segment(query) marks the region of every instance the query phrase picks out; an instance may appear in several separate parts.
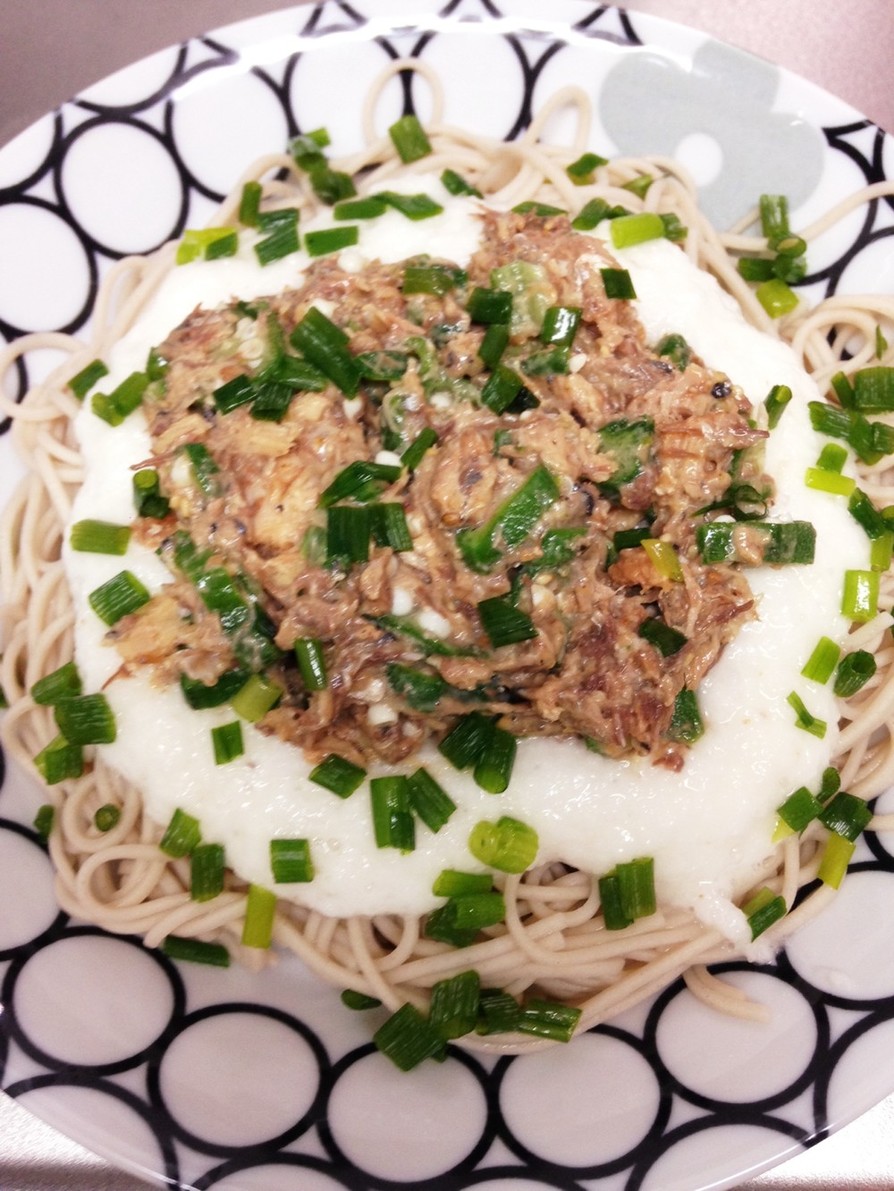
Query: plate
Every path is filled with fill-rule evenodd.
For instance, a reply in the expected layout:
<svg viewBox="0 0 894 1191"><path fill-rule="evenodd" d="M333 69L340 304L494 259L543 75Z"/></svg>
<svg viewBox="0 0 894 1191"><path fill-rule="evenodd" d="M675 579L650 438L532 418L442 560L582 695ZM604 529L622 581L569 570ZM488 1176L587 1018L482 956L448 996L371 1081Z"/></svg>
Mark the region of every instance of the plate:
<svg viewBox="0 0 894 1191"><path fill-rule="evenodd" d="M691 1191L732 1186L816 1142L891 1092L894 1055L894 924L874 909L894 897L894 860L883 838L866 838L834 908L802 931L774 964L723 964L728 978L771 1006L768 1024L742 1023L704 1011L678 981L655 1000L560 1048L522 1058L485 1059L453 1048L446 1063L399 1075L373 1051L370 1024L289 958L262 974L176 965L132 939L108 936L59 913L46 854L30 826L41 795L24 775L9 771L0 790L0 1077L5 1092L54 1126L122 1167L172 1186L249 1191L317 1191L405 1186L434 1190ZM692 168L707 212L721 227L736 221L765 190L789 194L797 227L892 166L892 141L850 107L789 73L680 26L580 0L443 0L328 1L238 23L154 55L96 85L16 138L0 154L0 331L7 341L29 330L86 331L98 282L117 258L153 247L204 221L247 163L299 131L327 125L335 153L358 147L362 137L361 100L375 75L396 56L419 56L443 78L445 120L501 137L514 137L551 93L570 82L583 88L595 103L591 145L601 152L674 154ZM894 289L890 209L876 205L847 217L811 249L810 293ZM410 106L425 120L433 106L428 85L417 76L406 89L395 77L374 112L380 130ZM0 439L0 500L6 499L20 471L7 434ZM19 392L48 372L53 352L31 353L15 377Z"/></svg>

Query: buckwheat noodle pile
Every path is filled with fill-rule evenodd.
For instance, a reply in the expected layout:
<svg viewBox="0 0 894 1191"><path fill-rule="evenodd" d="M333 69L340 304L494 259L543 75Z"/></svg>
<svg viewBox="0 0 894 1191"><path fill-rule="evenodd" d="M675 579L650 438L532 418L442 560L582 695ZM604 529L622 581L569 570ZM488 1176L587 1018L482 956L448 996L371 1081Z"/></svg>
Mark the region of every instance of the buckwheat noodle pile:
<svg viewBox="0 0 894 1191"><path fill-rule="evenodd" d="M416 917L330 918L284 901L278 906L273 943L296 954L329 983L375 996L394 1009L408 1001L422 1008L435 981L474 967L483 983L519 996L528 991L581 1006L580 1031L657 992L683 973L695 995L727 1012L758 1016L763 1009L705 970L708 963L735 957L730 943L682 909L664 908L620 932L604 929L594 876L549 864L519 876L496 876L507 903L506 923L485 932L486 939L461 950L424 938ZM734 253L760 253L767 242L747 232L756 216L728 235L717 234L698 210L693 182L676 162L662 158L618 159L600 168L594 186L573 186L564 169L589 146L589 104L576 88L557 94L518 141L506 145L443 124L437 76L418 62L394 62L370 94L365 119L367 149L332 165L358 177L359 192L406 168L374 129L375 102L388 78L401 70L420 70L432 86L435 113L427 130L435 152L417 166L428 173L454 168L500 206L534 198L575 210L596 194L629 208L675 213L689 230L684 250L736 298L749 322L788 341L824 392L832 375L879 363L877 329L894 345L894 296L835 297L774 324L736 271ZM89 343L58 333L22 336L0 354L0 377L8 376L20 356L45 347L64 354L64 362L18 404L0 397L0 413L13 419L13 436L29 467L28 477L5 512L0 537L3 651L0 681L11 706L3 722L3 743L18 763L33 773L33 758L55 734L51 709L35 705L27 692L34 681L71 659L73 612L60 558L62 535L81 476L81 463L71 424L80 406L64 383L91 360L103 357L135 320L174 261L175 246L167 245L151 257L123 259L107 272L95 307ZM232 873L223 894L204 904L190 900L188 862L170 860L156 847L162 829L144 815L139 791L130 787L98 757L82 778L51 787L46 796L56 807L50 846L60 904L68 912L113 932L142 935L154 947L171 934L221 941L245 963L267 959L239 945L247 890ZM848 646L873 652L878 672L854 698L841 704L840 754L836 759L844 789L869 800L894 781L894 751L889 725L894 719L894 648L889 630L894 587L890 573L882 577L881 613L854 630ZM790 905L817 873L824 831L814 826L780 844L756 886L766 884ZM319 206L290 156L269 156L255 163L211 222L218 225L233 220L244 181L261 179L270 202L301 206L304 220ZM862 190L801 234L809 243L859 205L894 194L894 184L884 183ZM880 508L894 503L894 470L888 458L861 470L860 484ZM769 932L777 942L818 910L835 894L821 886ZM576 114L575 142L558 147L542 140L543 130L561 108ZM519 1052L545 1045L519 1036L473 1037L463 1045ZM96 809L110 803L122 809L116 826L101 834L92 823ZM622 185L646 172L655 179L642 201ZM894 830L894 815L876 817L870 827ZM893 347L880 362L894 363Z"/></svg>

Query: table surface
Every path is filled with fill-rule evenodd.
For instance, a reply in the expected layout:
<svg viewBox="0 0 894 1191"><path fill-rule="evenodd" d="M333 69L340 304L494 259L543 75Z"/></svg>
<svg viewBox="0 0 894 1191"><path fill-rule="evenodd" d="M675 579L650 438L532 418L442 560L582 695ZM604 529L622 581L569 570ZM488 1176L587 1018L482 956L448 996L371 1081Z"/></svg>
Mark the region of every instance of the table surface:
<svg viewBox="0 0 894 1191"><path fill-rule="evenodd" d="M0 0L0 145L6 142L36 119L87 86L148 53L223 24L285 6L272 0L103 0ZM894 88L889 67L894 55L894 25L890 0L856 0L819 6L811 0L628 0L627 7L684 23L781 64L844 99L883 127L894 130ZM737 1191L871 1191L894 1188L894 1096L810 1151L741 1186ZM146 1183L120 1172L55 1132L0 1093L0 1186L5 1191L137 1191Z"/></svg>

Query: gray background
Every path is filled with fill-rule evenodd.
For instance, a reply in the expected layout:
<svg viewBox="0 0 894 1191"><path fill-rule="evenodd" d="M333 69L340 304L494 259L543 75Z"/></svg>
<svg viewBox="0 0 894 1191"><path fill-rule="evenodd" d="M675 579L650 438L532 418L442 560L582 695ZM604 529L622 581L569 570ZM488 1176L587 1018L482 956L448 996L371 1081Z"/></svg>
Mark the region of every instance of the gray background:
<svg viewBox="0 0 894 1191"><path fill-rule="evenodd" d="M0 145L40 116L87 86L144 55L214 27L286 6L273 0L0 0ZM691 25L787 67L841 97L887 129L894 131L894 0L849 0L833 3L816 0L629 0L627 7ZM894 1188L894 1096L832 1138L767 1175L743 1185L740 1191L888 1191ZM117 1172L46 1127L0 1093L0 1188L4 1191L134 1191L147 1185Z"/></svg>

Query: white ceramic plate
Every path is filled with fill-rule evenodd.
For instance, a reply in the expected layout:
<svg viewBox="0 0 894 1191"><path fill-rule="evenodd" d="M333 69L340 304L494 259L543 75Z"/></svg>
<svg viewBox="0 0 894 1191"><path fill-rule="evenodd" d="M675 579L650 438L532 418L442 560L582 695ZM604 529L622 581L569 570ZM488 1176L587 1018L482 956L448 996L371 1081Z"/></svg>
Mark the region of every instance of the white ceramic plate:
<svg viewBox="0 0 894 1191"><path fill-rule="evenodd" d="M53 1125L117 1163L179 1187L322 1191L396 1187L530 1191L534 1188L682 1191L727 1187L799 1151L887 1094L894 1084L894 918L874 910L894 897L894 863L882 840L868 839L832 911L801 934L776 964L756 969L733 963L731 977L772 1006L768 1025L743 1024L706 1013L678 983L652 1004L542 1056L488 1062L455 1050L447 1062L401 1076L371 1050L369 1019L341 1008L337 996L289 960L262 975L175 965L132 940L108 937L58 914L47 857L28 826L41 797L19 773L7 773L0 795L0 1075L3 1089ZM445 119L506 138L515 135L549 94L567 82L582 85L595 103L593 147L602 152L674 154L691 165L710 215L723 226L744 213L763 190L789 194L798 225L891 166L891 142L849 107L790 74L683 28L579 0L361 0L295 8L232 26L138 62L49 115L0 152L0 334L85 327L100 276L122 254L147 251L203 220L248 161L300 131L327 125L337 152L359 146L360 104L370 82L394 55L419 55L445 80ZM813 290L894 289L890 209L883 204L853 215L811 251ZM415 78L407 93L396 79L384 93L377 118L382 129L410 104L425 119L432 104L424 81ZM0 439L0 499L5 498L18 472L7 437ZM46 371L52 360L40 352L21 369L21 390Z"/></svg>

